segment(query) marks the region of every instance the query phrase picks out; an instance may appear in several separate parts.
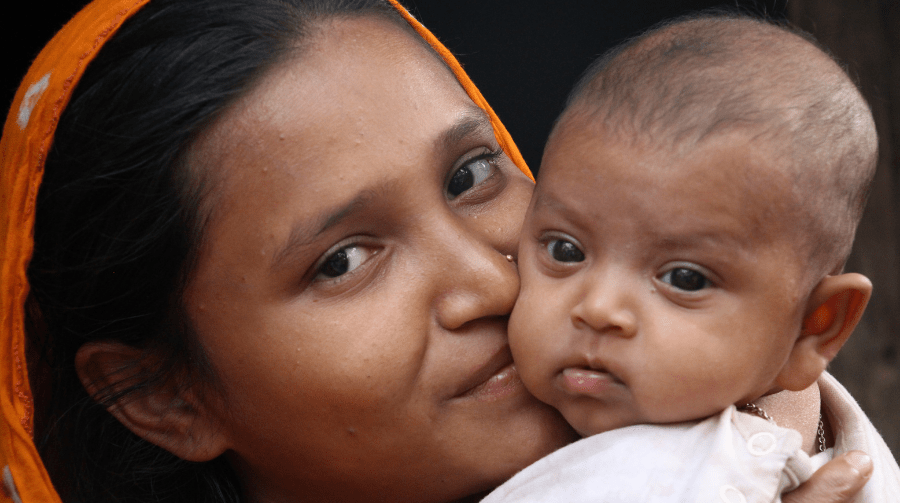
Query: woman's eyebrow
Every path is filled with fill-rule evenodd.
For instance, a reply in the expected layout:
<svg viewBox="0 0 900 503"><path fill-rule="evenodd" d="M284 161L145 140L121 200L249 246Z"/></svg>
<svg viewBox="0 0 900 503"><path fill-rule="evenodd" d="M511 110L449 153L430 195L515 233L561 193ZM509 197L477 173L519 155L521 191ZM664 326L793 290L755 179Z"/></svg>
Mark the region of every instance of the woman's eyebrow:
<svg viewBox="0 0 900 503"><path fill-rule="evenodd" d="M304 248L312 244L318 236L353 215L364 211L379 194L388 191L390 183L375 187L362 190L346 203L337 205L320 213L316 218L302 222L297 222L292 228L289 236L285 243L273 257L270 270L279 270L294 257L300 254Z"/></svg>
<svg viewBox="0 0 900 503"><path fill-rule="evenodd" d="M270 270L280 270L320 235L350 216L364 211L377 196L390 191L390 186L394 183L389 181L374 187L365 188L346 203L321 212L318 217L306 222L299 222L293 226L286 242L273 257ZM489 117L485 111L474 105L460 114L459 118L439 135L436 142L441 150L451 150L467 137L485 132L493 132Z"/></svg>
<svg viewBox="0 0 900 503"><path fill-rule="evenodd" d="M473 106L463 112L458 120L442 132L437 141L438 145L445 150L451 150L460 142L467 137L475 134L488 131L493 132L492 126L488 114L482 109L476 106Z"/></svg>

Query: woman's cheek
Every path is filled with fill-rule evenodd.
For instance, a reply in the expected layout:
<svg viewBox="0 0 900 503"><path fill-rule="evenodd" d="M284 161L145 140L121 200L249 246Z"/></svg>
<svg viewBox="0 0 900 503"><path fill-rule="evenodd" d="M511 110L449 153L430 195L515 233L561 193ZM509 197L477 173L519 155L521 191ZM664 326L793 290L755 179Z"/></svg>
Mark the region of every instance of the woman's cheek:
<svg viewBox="0 0 900 503"><path fill-rule="evenodd" d="M511 229L514 229L515 236L517 241L520 236L523 224L530 201L535 187L533 182L519 171L515 176L511 177L508 193L508 212L507 217L510 222Z"/></svg>
<svg viewBox="0 0 900 503"><path fill-rule="evenodd" d="M471 214L470 225L489 239L495 248L505 254L518 255L517 247L527 209L534 189L534 184L513 165L514 172L506 173L507 178L503 191L498 197L487 203L478 211Z"/></svg>

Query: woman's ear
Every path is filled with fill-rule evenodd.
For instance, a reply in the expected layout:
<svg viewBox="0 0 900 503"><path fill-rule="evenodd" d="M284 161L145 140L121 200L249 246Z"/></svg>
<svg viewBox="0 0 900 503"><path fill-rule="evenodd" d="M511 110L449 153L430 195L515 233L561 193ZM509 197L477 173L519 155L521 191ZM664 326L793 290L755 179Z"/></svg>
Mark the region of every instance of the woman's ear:
<svg viewBox="0 0 900 503"><path fill-rule="evenodd" d="M867 277L856 273L846 273L834 276L826 276L816 287L810 295L800 334L795 342L787 362L776 380L777 385L783 389L794 391L800 391L813 384L849 338L859 321L871 296L873 286Z"/></svg>
<svg viewBox="0 0 900 503"><path fill-rule="evenodd" d="M211 460L223 453L227 447L224 433L206 401L199 398L195 390L185 389L176 382L168 382L149 389L137 390L106 405L110 413L135 434L185 460L198 462ZM76 369L83 386L96 402L103 403L105 397L115 396L138 383L142 376L152 372L151 363L142 350L118 342L92 342L84 345L77 352L75 361Z"/></svg>

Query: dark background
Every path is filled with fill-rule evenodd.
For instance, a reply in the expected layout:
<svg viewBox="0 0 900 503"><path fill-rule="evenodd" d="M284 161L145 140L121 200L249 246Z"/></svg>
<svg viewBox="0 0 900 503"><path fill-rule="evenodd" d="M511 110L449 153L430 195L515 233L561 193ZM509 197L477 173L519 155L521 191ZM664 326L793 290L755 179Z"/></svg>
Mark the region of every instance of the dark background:
<svg viewBox="0 0 900 503"><path fill-rule="evenodd" d="M532 169L538 168L544 140L571 86L590 62L605 49L664 19L709 7L736 8L791 22L811 32L847 65L872 106L879 132L881 155L875 185L847 269L865 274L873 280L876 291L861 325L829 369L849 388L881 431L896 457L900 450L900 344L900 222L897 204L900 187L900 18L900 3L896 0L668 0L558 0L552 3L517 0L403 0L406 6L455 53L509 129ZM25 11L0 19L0 32L5 39L0 97L7 109L21 77L44 42L86 2L78 0L61 0L54 2L19 2L16 7Z"/></svg>
<svg viewBox="0 0 900 503"><path fill-rule="evenodd" d="M538 170L545 139L571 87L590 63L606 49L663 20L706 8L734 8L783 20L785 0L733 0L729 2L710 0L629 1L615 0L558 0L554 2L536 2L509 0L401 0L458 58L507 127L532 170Z"/></svg>
<svg viewBox="0 0 900 503"><path fill-rule="evenodd" d="M784 15L786 0L631 0L558 0L554 2L536 2L525 0L400 0L457 55L492 106L507 126L532 170L538 168L544 141L569 89L588 64L607 48L662 20L700 9L720 6L735 7L781 19ZM27 11L24 15L8 16L2 21L5 35L10 38L4 60L9 61L0 97L7 107L31 60L50 37L88 1L84 0L57 0L51 5L21 5Z"/></svg>

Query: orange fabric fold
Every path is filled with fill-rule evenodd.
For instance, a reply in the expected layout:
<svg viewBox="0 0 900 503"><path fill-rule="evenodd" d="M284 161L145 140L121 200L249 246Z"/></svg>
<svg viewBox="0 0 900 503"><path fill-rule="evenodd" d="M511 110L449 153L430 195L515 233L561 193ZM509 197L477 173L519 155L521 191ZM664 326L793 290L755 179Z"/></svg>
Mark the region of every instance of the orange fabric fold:
<svg viewBox="0 0 900 503"><path fill-rule="evenodd" d="M56 124L85 68L105 42L121 24L149 0L97 0L84 8L53 38L33 62L14 99L0 141L0 252L3 256L0 271L0 374L0 412L2 419L0 434L0 464L5 468L3 497L15 502L12 492L17 491L21 501L29 503L59 503L60 499L53 487L32 440L33 408L25 359L24 304L29 290L26 271L33 247L33 229L36 197L47 153L53 140Z"/></svg>
<svg viewBox="0 0 900 503"><path fill-rule="evenodd" d="M513 140L499 118L466 73L454 55L423 25L417 20L403 7L399 4L398 0L388 0L417 32L426 41L435 49L449 67L474 103L488 113L495 132L495 136L501 146L510 158L524 174L534 182L534 178Z"/></svg>
<svg viewBox="0 0 900 503"><path fill-rule="evenodd" d="M0 422L0 467L3 483L0 499L30 503L61 503L37 452L33 439L33 405L25 358L25 303L29 289L26 272L33 248L33 232L36 197L43 173L44 164L60 117L86 67L117 29L150 0L95 0L78 13L47 45L35 60L20 86L10 109L0 142L0 251L2 258L0 269ZM452 54L395 0L388 0L415 29L443 58L473 101L489 114L499 143L520 169L533 180L532 176L508 132Z"/></svg>

